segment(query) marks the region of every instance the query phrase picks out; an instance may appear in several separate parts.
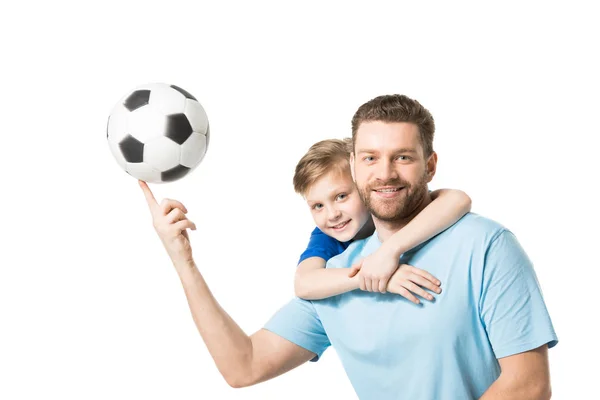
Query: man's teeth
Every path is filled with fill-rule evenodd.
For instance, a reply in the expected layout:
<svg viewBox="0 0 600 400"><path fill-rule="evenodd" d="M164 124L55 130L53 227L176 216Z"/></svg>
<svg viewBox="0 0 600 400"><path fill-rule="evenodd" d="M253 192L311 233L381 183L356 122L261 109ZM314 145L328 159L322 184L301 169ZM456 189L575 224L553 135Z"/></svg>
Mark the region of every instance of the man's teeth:
<svg viewBox="0 0 600 400"><path fill-rule="evenodd" d="M400 188L393 188L389 189L384 189L376 190L377 192L388 193L395 192L400 190Z"/></svg>

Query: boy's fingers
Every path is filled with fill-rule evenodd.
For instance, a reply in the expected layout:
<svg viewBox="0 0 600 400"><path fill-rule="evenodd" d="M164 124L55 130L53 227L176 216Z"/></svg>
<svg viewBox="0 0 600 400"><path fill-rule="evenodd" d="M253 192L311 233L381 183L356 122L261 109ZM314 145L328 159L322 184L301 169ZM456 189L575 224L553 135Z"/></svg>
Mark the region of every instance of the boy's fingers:
<svg viewBox="0 0 600 400"><path fill-rule="evenodd" d="M359 272L361 268L361 264L360 263L352 266L350 270L349 275L348 275L350 278L353 277Z"/></svg>
<svg viewBox="0 0 600 400"><path fill-rule="evenodd" d="M413 273L417 274L421 276L439 286L441 283L439 280L432 275L426 271L416 268L414 268Z"/></svg>
<svg viewBox="0 0 600 400"><path fill-rule="evenodd" d="M140 187L141 187L149 207L152 212L158 205L158 204L152 192L148 186L147 183L141 180L138 180Z"/></svg>
<svg viewBox="0 0 600 400"><path fill-rule="evenodd" d="M409 281L403 284L403 285L406 289L415 294L420 296L421 297L431 301L433 300L433 296L432 295L428 293L420 287Z"/></svg>
<svg viewBox="0 0 600 400"><path fill-rule="evenodd" d="M412 302L418 305L420 302L418 299L405 288L401 286L401 287L398 288L397 294L398 294Z"/></svg>
<svg viewBox="0 0 600 400"><path fill-rule="evenodd" d="M441 288L430 281L416 274L413 275L406 278L422 287L426 288L438 294L442 292Z"/></svg>
<svg viewBox="0 0 600 400"><path fill-rule="evenodd" d="M359 277L359 286L362 291L366 291L366 288L365 281L364 277L360 276Z"/></svg>

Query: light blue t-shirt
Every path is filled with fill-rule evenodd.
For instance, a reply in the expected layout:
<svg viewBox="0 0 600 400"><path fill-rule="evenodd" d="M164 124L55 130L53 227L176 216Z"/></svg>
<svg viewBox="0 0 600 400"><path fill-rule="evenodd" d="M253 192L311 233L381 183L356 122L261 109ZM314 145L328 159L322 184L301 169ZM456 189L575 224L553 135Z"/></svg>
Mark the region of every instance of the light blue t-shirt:
<svg viewBox="0 0 600 400"><path fill-rule="evenodd" d="M366 292L357 290L319 301L306 301L296 298L279 310L264 328L320 356L328 346L333 345L360 400L386 400L390 399L431 400L478 399L499 376L500 370L497 359L534 349L545 344L556 346L557 338L531 262L513 234L494 221L469 213L451 227L422 245L404 254L400 262L426 270L441 280L443 292L432 302L423 300L421 305L417 305L396 294ZM381 245L376 232L372 237L352 243L342 254L329 260L326 268L348 268L360 259L374 252Z"/></svg>

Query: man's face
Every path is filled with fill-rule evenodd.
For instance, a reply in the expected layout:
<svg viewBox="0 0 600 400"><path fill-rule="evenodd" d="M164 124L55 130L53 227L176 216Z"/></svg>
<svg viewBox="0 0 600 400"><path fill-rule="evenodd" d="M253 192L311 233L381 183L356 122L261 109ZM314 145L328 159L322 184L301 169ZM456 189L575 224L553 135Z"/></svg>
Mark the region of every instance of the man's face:
<svg viewBox="0 0 600 400"><path fill-rule="evenodd" d="M369 213L362 202L352 179L350 173L339 173L331 172L316 181L308 190L305 195L307 203L317 227L325 234L343 242L353 239L369 218Z"/></svg>
<svg viewBox="0 0 600 400"><path fill-rule="evenodd" d="M431 181L434 174L437 157L435 153L426 160L420 140L418 127L414 124L402 122L398 123L388 123L379 121L363 122L357 130L354 149L351 159L352 172L361 197L366 206L375 217L383 221L393 222L409 217L421 204L428 192L427 183Z"/></svg>

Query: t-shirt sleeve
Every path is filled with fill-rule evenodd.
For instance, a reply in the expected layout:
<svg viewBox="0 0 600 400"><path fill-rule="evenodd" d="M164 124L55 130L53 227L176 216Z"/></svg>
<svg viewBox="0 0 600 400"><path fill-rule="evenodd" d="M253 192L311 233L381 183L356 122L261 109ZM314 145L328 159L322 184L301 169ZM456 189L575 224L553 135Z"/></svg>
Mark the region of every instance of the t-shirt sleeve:
<svg viewBox="0 0 600 400"><path fill-rule="evenodd" d="M300 257L298 263L299 264L304 260L311 257L319 257L327 261L331 258L343 252L344 248L340 242L333 238L323 233L319 228L315 228L312 233L307 247Z"/></svg>
<svg viewBox="0 0 600 400"><path fill-rule="evenodd" d="M504 230L492 241L487 251L484 268L482 294L479 305L481 316L496 358L500 358L532 350L545 344L550 348L555 346L558 342L532 263L516 238L510 231Z"/></svg>
<svg viewBox="0 0 600 400"><path fill-rule="evenodd" d="M271 319L265 324L264 329L268 330L287 340L312 352L316 355L311 361L317 361L323 353L331 344L313 304L309 301L303 300L299 298L295 298L285 305L271 317Z"/></svg>

